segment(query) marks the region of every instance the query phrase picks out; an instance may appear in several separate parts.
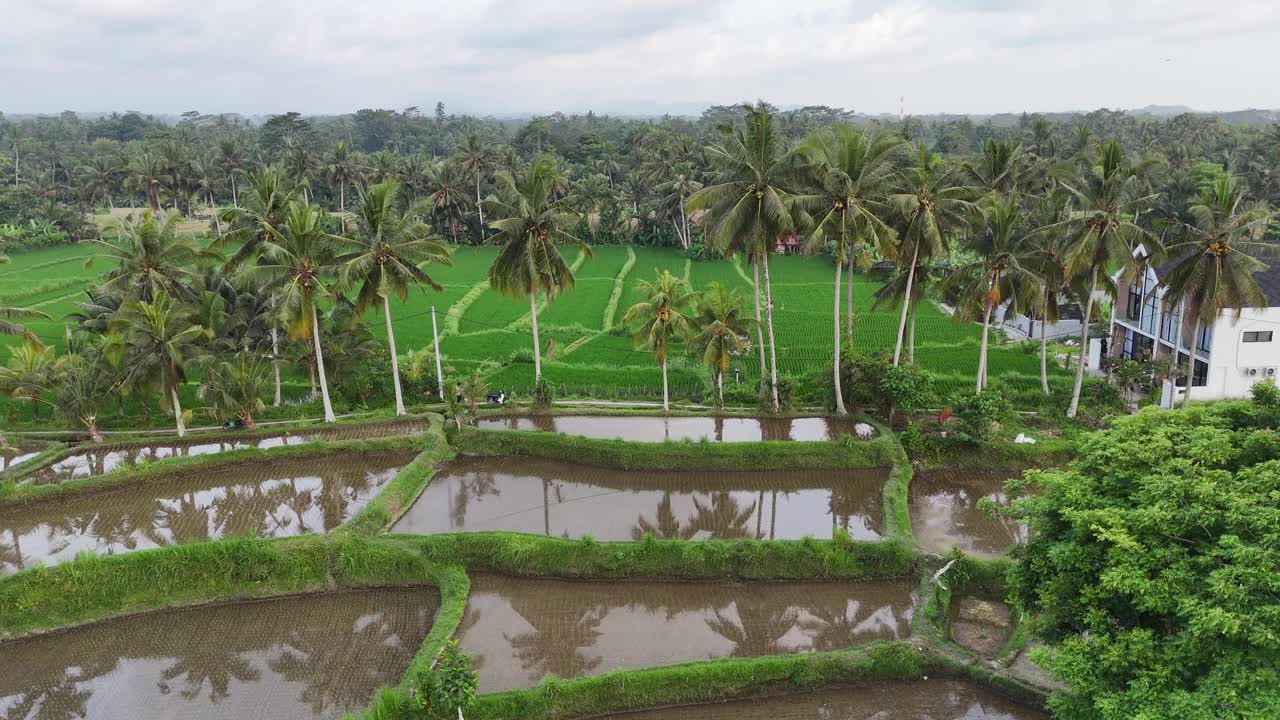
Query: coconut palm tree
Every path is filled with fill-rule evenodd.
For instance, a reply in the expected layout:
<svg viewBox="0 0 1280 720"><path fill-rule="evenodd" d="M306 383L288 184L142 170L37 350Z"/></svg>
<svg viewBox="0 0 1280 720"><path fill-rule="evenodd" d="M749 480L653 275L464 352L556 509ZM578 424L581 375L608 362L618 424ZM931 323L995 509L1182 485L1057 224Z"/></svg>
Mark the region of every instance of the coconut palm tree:
<svg viewBox="0 0 1280 720"><path fill-rule="evenodd" d="M193 267L202 260L219 257L214 253L197 248L193 241L179 234L177 229L183 217L176 210L158 214L150 210L144 210L139 221L123 218L113 221L104 234L105 239L90 240L101 250L86 265L98 258L112 260L116 265L105 274L101 289L119 294L127 300L151 301L160 291L176 297L187 292L184 281L193 276Z"/></svg>
<svg viewBox="0 0 1280 720"><path fill-rule="evenodd" d="M637 283L636 290L645 299L628 309L623 319L625 324L640 323L632 336L635 347L646 347L654 352L662 372L663 408L665 412L669 411L669 399L667 365L668 354L673 340L693 341L693 321L690 313L700 294L691 290L685 281L664 270L658 276L655 283L643 279Z"/></svg>
<svg viewBox="0 0 1280 720"><path fill-rule="evenodd" d="M238 185L237 181L239 176L243 171L244 161L244 152L242 144L234 137L223 138L218 141L218 164L223 174L229 181L232 197L232 206L238 206L239 202Z"/></svg>
<svg viewBox="0 0 1280 720"><path fill-rule="evenodd" d="M1041 323L1040 344L1040 371L1042 392L1046 397L1050 395L1047 368L1047 328L1050 322L1057 322L1060 316L1060 297L1068 288L1065 239L1061 232L1046 232L1036 231L1027 236L1028 247L1024 264L1039 280L1039 299L1034 311ZM1039 225L1048 225L1060 220L1067 209L1053 204L1048 211L1049 215L1048 221Z"/></svg>
<svg viewBox="0 0 1280 720"><path fill-rule="evenodd" d="M694 346L700 350L703 364L714 372L719 402L723 406L723 377L729 367L732 357L749 349L749 335L751 320L744 315L745 299L739 290L727 291L721 284L714 282L709 284L702 296L703 300L698 321L701 329L694 341Z"/></svg>
<svg viewBox="0 0 1280 720"><path fill-rule="evenodd" d="M291 202L298 198L298 191L280 165L270 165L255 173L248 173L245 178L246 184L237 206L224 209L221 214L221 221L227 225L228 229L221 239L215 242L216 247L236 247L236 251L228 258L224 266L228 270L237 269L249 259L256 255L261 245L269 241L272 229L281 225Z"/></svg>
<svg viewBox="0 0 1280 720"><path fill-rule="evenodd" d="M10 349L10 359L8 365L0 367L0 390L16 399L24 399L32 402L33 420L40 420L41 395L56 387L59 381L60 364L52 348L32 343L23 343Z"/></svg>
<svg viewBox="0 0 1280 720"><path fill-rule="evenodd" d="M1188 316L1201 324L1211 322L1226 310L1232 310L1238 319L1245 307L1266 307L1267 299L1254 274L1268 266L1256 256L1280 257L1280 244L1263 241L1263 233L1273 216L1267 207L1246 202L1241 185L1233 175L1222 175L1202 190L1199 201L1187 211L1192 220L1182 228L1182 238L1169 246L1168 252L1176 260L1161 282L1168 288L1167 298L1181 298L1182 308L1175 338L1181 338L1183 323ZM1190 356L1185 373L1184 407L1190 405L1194 359Z"/></svg>
<svg viewBox="0 0 1280 720"><path fill-rule="evenodd" d="M1018 191L1022 176L1027 166L1027 156L1022 145L1010 142L991 139L984 142L983 151L977 162L965 162L963 166L965 180L969 185L979 188L988 193L1012 193Z"/></svg>
<svg viewBox="0 0 1280 720"><path fill-rule="evenodd" d="M481 179L496 168L496 157L492 148L488 145L475 133L470 133L464 137L455 154L461 173L474 177L476 206L479 214L480 232L480 243L485 241L485 228L481 190Z"/></svg>
<svg viewBox="0 0 1280 720"><path fill-rule="evenodd" d="M235 418L243 422L246 428L252 430L257 427L253 415L266 409L262 397L266 390L266 366L262 361L262 356L256 353L242 352L236 354L233 360L219 360L211 367L206 379L200 383L197 393L198 398L209 402L213 412L218 419Z"/></svg>
<svg viewBox="0 0 1280 720"><path fill-rule="evenodd" d="M527 171L518 175L504 171L498 173L499 194L484 202L494 218L490 225L502 247L488 270L488 278L492 288L513 298L528 297L530 305L535 365L535 382L541 379L541 362L537 310L537 295L544 292L549 301L561 292L574 288L574 276L559 250L559 243L574 242L587 247L568 231L578 222L578 216L569 210L571 198L554 199L552 194L557 182L555 160L549 157L540 157L534 161Z"/></svg>
<svg viewBox="0 0 1280 720"><path fill-rule="evenodd" d="M450 264L450 250L429 226L417 219L423 212L423 208L402 209L397 202L399 187L393 180L372 186L363 194L355 211L353 241L359 249L342 259L341 277L344 285L359 283L360 287L356 300L356 315L360 314L375 304L382 304L391 358L396 410L397 415L405 415L389 298L394 294L402 303L407 301L409 287L425 285L439 291L443 287L424 270L430 264Z"/></svg>
<svg viewBox="0 0 1280 720"><path fill-rule="evenodd" d="M1142 261L1133 256L1138 243L1146 243L1149 254L1158 251L1156 238L1130 221L1131 215L1152 197L1138 194L1138 179L1131 170L1118 143L1109 140L1099 150L1099 163L1073 184L1059 179L1058 183L1073 196L1077 207L1065 220L1046 226L1044 232L1065 232L1067 276L1087 278L1079 353L1071 401L1066 414L1071 418L1077 415L1088 349L1088 333L1092 317L1093 297L1112 268L1120 267L1131 275Z"/></svg>
<svg viewBox="0 0 1280 720"><path fill-rule="evenodd" d="M179 437L185 436L186 417L182 409L177 387L185 380L185 367L199 353L199 341L204 335L204 328L189 321L190 312L161 288L150 301L140 299L124 308L121 317L123 329L128 338L128 358L121 381L132 386L152 385L160 389L162 406L166 406L173 412Z"/></svg>
<svg viewBox="0 0 1280 720"><path fill-rule="evenodd" d="M126 185L144 193L148 204L153 213L161 210L160 189L171 182L164 160L158 156L144 150L130 159L126 169L127 176Z"/></svg>
<svg viewBox="0 0 1280 720"><path fill-rule="evenodd" d="M340 141L335 146L325 165L324 174L339 190L340 208L340 216L343 230L346 230L346 209L345 205L346 187L354 183L358 177L358 167L356 159L345 142Z"/></svg>
<svg viewBox="0 0 1280 720"><path fill-rule="evenodd" d="M976 231L969 234L963 244L972 255L972 259L955 266L943 286L957 288L963 301L957 305L957 314L963 319L972 314L981 314L983 326L975 392L980 392L986 387L990 323L994 310L1007 300L1011 303L1007 313L1011 315L1020 313L1033 303L1040 284L1029 263L1030 246L1027 241L1023 210L1015 196L992 194L977 207L979 217Z"/></svg>
<svg viewBox="0 0 1280 720"><path fill-rule="evenodd" d="M108 209L114 209L112 193L116 186L120 170L118 163L113 156L98 156L90 159L88 163L80 168L78 172L81 178L81 187L86 199L90 204L95 205L99 199L105 199Z"/></svg>
<svg viewBox="0 0 1280 720"><path fill-rule="evenodd" d="M453 243L457 245L457 236L458 226L463 220L470 202L469 196L465 188L463 175L460 164L451 158L427 167L427 187L430 193L427 199L433 212L442 216L449 225Z"/></svg>
<svg viewBox="0 0 1280 720"><path fill-rule="evenodd" d="M906 284L893 360L896 367L900 362L908 314L917 297L913 292L916 270L924 260L942 258L948 254L949 234L964 227L970 206L969 198L975 193L971 187L953 184L940 156L921 144L917 147L915 160L898 191L891 194L888 201L891 212L898 222L898 244L896 250L899 266L907 268Z"/></svg>
<svg viewBox="0 0 1280 720"><path fill-rule="evenodd" d="M67 356L59 388L56 412L66 423L83 425L93 442L102 442L103 437L96 421L97 411L104 399L119 390L114 385L113 378L106 363L98 360L96 351L92 354L76 354Z"/></svg>
<svg viewBox="0 0 1280 720"><path fill-rule="evenodd" d="M873 247L883 253L891 252L894 231L883 221L889 211L884 198L896 173L896 164L903 142L889 132L871 133L845 125L837 125L809 136L801 147L809 162L806 194L796 198L792 203L811 220L813 228L804 245L807 254L824 253L830 243L835 269L833 304L833 381L838 415L846 414L841 385L841 326L840 297L842 272L845 262ZM851 305L853 275L849 277ZM852 330L852 317L848 327Z"/></svg>
<svg viewBox="0 0 1280 720"><path fill-rule="evenodd" d="M293 201L289 205L279 226L268 228L268 240L262 245L259 263L244 270L251 275L262 274L268 278L280 301L278 313L294 339L310 338L316 358L325 422L337 422L330 399L324 360L320 326L316 304L317 300L333 295L328 280L335 272L340 249L344 239L326 232L323 226L324 211L309 204Z"/></svg>
<svg viewBox="0 0 1280 720"><path fill-rule="evenodd" d="M706 148L705 152L713 170L711 183L691 197L689 207L707 210L709 226L708 240L727 257L739 251L745 252L754 267L753 285L758 323L760 304L760 267L764 273L764 322L769 342L769 403L774 412L778 409L777 372L769 257L778 239L790 233L795 225L787 203L800 157L786 151L783 139L776 128L772 111L762 101L754 106L744 104L745 126L723 128L723 142ZM766 368L763 337L759 337L762 390Z"/></svg>

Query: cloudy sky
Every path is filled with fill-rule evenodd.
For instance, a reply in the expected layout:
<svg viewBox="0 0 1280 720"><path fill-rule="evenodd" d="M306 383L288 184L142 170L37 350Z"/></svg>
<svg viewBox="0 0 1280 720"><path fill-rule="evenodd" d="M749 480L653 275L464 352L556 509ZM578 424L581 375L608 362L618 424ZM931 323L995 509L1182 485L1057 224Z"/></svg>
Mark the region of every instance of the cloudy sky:
<svg viewBox="0 0 1280 720"><path fill-rule="evenodd" d="M0 0L0 110L10 112L134 109L150 112L347 112L364 107L428 107L443 99L451 110L483 113L573 111L660 113L760 97L780 105L825 104L869 112L952 112L978 113L1181 104L1203 109L1280 108L1280 1L1265 0L712 0L379 0Z"/></svg>

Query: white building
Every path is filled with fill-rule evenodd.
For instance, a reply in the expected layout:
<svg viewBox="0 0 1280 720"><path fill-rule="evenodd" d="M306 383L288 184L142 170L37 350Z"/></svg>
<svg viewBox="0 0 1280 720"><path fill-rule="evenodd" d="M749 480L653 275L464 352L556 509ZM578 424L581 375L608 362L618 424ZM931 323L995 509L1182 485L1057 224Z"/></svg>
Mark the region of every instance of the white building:
<svg viewBox="0 0 1280 720"><path fill-rule="evenodd" d="M1192 400L1205 400L1247 397L1253 384L1268 377L1280 382L1280 262L1272 261L1270 267L1255 276L1268 300L1268 307L1245 309L1238 319L1229 311L1200 323L1194 317L1182 318L1182 306L1177 297L1166 297L1166 288L1158 286L1165 266L1148 268L1144 277L1132 284L1117 276L1117 299L1113 306L1108 354L1124 358L1177 356L1184 373L1189 354L1193 354ZM1172 391L1174 403L1184 397L1183 378L1179 372L1175 387L1166 387L1166 395ZM1181 323L1182 333L1175 344L1175 337Z"/></svg>

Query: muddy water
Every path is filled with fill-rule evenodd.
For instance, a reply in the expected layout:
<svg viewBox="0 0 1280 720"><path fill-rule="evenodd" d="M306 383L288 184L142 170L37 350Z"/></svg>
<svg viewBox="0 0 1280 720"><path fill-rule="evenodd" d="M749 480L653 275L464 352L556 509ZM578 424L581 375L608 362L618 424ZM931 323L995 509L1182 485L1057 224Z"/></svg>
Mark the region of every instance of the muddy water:
<svg viewBox="0 0 1280 720"><path fill-rule="evenodd" d="M701 659L832 650L871 640L907 638L914 599L909 581L818 583L766 583L582 582L473 575L469 603L458 633L461 648L476 659L482 693L532 686L548 673L565 679L618 669L665 665Z"/></svg>
<svg viewBox="0 0 1280 720"><path fill-rule="evenodd" d="M933 679L914 681L884 681L865 686L836 688L814 692L732 702L667 708L607 716L610 720L781 720L1048 720L1049 714L1015 702L980 686L953 679Z"/></svg>
<svg viewBox="0 0 1280 720"><path fill-rule="evenodd" d="M0 572L13 572L40 562L52 564L69 560L81 551L110 554L245 533L267 536L284 536L331 530L357 512L415 456L411 450L391 453L350 453L239 462L193 470L118 489L75 494L0 507Z"/></svg>
<svg viewBox="0 0 1280 720"><path fill-rule="evenodd" d="M659 539L759 538L796 539L806 536L829 538L834 529L845 529L854 540L873 540L883 537L882 487L888 475L885 469L823 471L803 470L756 472L663 472L625 471L532 458L497 457L493 458L463 458L444 466L415 504L398 522L393 531L426 534L448 532L503 530L572 538L588 535L599 540L636 540L648 533Z"/></svg>
<svg viewBox="0 0 1280 720"><path fill-rule="evenodd" d="M15 443L6 446L0 443L0 472L12 468L37 456L42 452L42 448Z"/></svg>
<svg viewBox="0 0 1280 720"><path fill-rule="evenodd" d="M293 431L241 439L203 440L196 438L169 441L164 443L128 443L90 447L73 453L25 477L35 483L56 482L73 478L101 475L126 466L172 457L205 455L246 448L270 448L311 442L377 438L418 433L426 428L426 420L409 419L396 421Z"/></svg>
<svg viewBox="0 0 1280 720"><path fill-rule="evenodd" d="M976 557L990 559L1002 556L1010 546L1026 541L1026 531L1024 527L1006 518L993 517L978 507L980 499L987 498L998 504L1007 504L1008 498L1003 489L1005 479L1019 476L1021 471L966 468L943 468L916 472L911 482L911 520L913 532L922 550L943 555L955 546Z"/></svg>
<svg viewBox="0 0 1280 720"><path fill-rule="evenodd" d="M725 418L704 416L698 417L548 415L544 416L516 416L481 419L477 425L483 429L536 430L603 439L617 439L641 442L655 442L689 440L698 441L703 439L720 442L785 441L814 441L837 440L844 434L854 435L854 420L821 417L787 418Z"/></svg>
<svg viewBox="0 0 1280 720"><path fill-rule="evenodd" d="M98 624L38 638L0 643L0 716L10 720L205 718L267 719L284 718L335 718L367 706L377 688L396 684L428 631L439 602L433 589L353 591L154 613Z"/></svg>

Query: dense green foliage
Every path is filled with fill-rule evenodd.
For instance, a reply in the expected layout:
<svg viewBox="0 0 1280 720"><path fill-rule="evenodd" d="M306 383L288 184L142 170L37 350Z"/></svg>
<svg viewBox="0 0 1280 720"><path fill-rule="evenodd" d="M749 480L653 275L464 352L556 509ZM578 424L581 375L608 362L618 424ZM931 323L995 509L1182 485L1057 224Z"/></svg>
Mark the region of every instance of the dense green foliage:
<svg viewBox="0 0 1280 720"><path fill-rule="evenodd" d="M1066 469L1029 474L1028 482L1041 492L1018 502L1016 513L1030 522L1031 539L1012 576L1015 596L1038 614L1040 631L1058 644L1050 659L1054 672L1071 686L1050 701L1058 718L1270 718L1280 713L1280 517L1280 455L1276 451L1277 416L1265 407L1235 402L1172 413L1148 410L1080 440L1080 457Z"/></svg>

